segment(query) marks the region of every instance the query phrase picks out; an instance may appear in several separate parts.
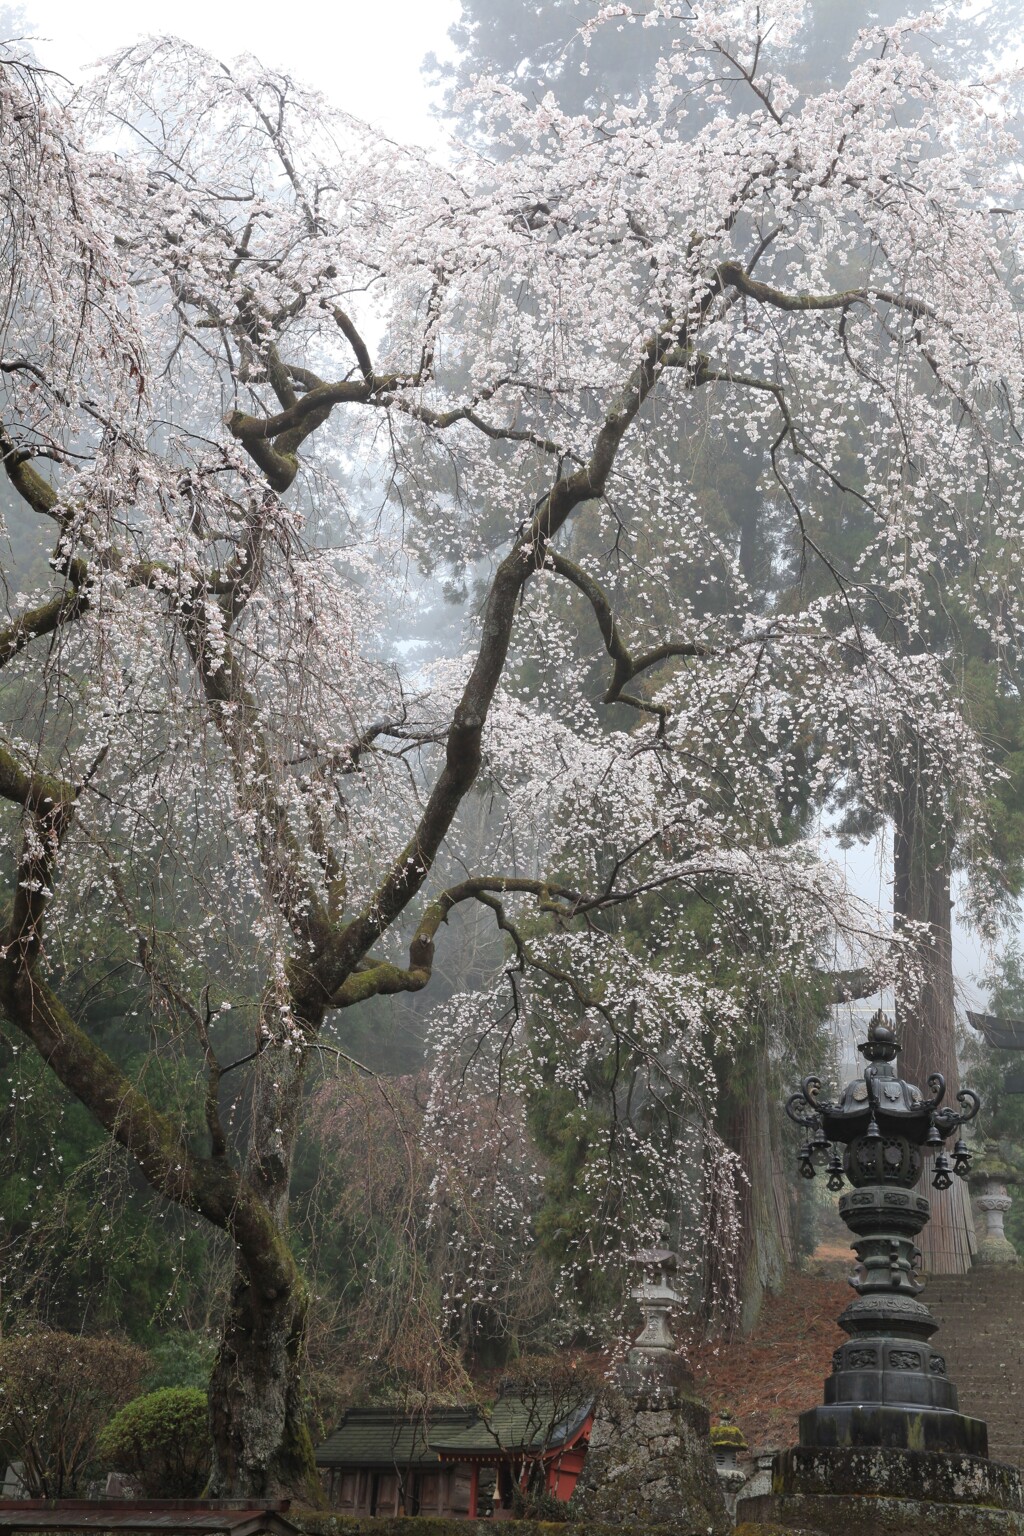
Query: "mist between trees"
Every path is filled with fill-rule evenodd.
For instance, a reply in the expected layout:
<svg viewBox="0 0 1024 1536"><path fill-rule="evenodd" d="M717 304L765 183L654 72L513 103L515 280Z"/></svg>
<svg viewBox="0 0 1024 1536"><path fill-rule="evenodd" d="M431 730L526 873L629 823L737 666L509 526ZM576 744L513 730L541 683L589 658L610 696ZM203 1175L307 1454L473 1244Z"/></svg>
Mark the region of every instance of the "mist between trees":
<svg viewBox="0 0 1024 1536"><path fill-rule="evenodd" d="M1019 888L1022 843L1020 157L1015 98L997 59L930 20L883 19L819 64L827 6L768 5L712 4L548 13L565 35L519 42L498 8L465 10L450 155L405 151L252 58L225 64L170 38L124 50L74 96L8 46L0 100L5 265L0 418L9 535L0 770L7 890L0 987L9 1081L6 1282L23 1320L217 1338L209 1388L215 1493L314 1489L311 1426L355 1390L449 1394L520 1349L608 1346L623 1333L624 1255L668 1234L681 1253L695 1321L750 1316L797 1241L772 1105L797 1057L823 1059L822 1026L835 1002L895 988L910 1077L955 1070L948 892L959 867L974 920L995 936ZM896 925L848 890L820 846L837 817L850 838L893 826ZM185 1338L176 1367L165 1344L161 1386L203 1379L204 1349ZM970 1238L955 1209L941 1240L957 1264Z"/></svg>

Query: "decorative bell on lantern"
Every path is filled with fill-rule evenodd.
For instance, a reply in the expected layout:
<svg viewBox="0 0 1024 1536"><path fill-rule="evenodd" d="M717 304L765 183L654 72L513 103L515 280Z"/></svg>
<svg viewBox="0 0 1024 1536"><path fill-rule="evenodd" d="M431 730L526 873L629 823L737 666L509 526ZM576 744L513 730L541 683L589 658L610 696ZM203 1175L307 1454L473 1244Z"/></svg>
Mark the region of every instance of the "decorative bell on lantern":
<svg viewBox="0 0 1024 1536"><path fill-rule="evenodd" d="M952 1183L951 1165L944 1150L938 1153L935 1158L932 1185L937 1190L946 1190L950 1188Z"/></svg>
<svg viewBox="0 0 1024 1536"><path fill-rule="evenodd" d="M967 1178L969 1173L972 1154L969 1147L962 1139L958 1139L954 1146L953 1153L953 1173L960 1178Z"/></svg>
<svg viewBox="0 0 1024 1536"><path fill-rule="evenodd" d="M828 1174L827 1186L830 1191L835 1193L842 1190L844 1183L844 1179L842 1163L838 1150L833 1150L827 1169Z"/></svg>

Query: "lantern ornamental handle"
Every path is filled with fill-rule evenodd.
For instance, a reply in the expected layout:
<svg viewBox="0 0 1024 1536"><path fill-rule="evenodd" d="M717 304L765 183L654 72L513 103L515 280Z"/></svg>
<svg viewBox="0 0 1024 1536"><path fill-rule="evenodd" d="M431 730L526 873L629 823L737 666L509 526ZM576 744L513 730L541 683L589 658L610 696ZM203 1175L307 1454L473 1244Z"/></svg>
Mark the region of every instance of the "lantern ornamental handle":
<svg viewBox="0 0 1024 1536"><path fill-rule="evenodd" d="M971 1122L977 1115L981 1106L980 1098L973 1090L965 1088L959 1091L956 1096L959 1103L963 1105L970 1104L970 1108L958 1117L958 1121L961 1125Z"/></svg>
<svg viewBox="0 0 1024 1536"><path fill-rule="evenodd" d="M946 1085L944 1076L937 1072L930 1075L927 1079L927 1085L932 1091L932 1097L922 1104L922 1110L928 1111L937 1109L945 1095Z"/></svg>
<svg viewBox="0 0 1024 1536"><path fill-rule="evenodd" d="M794 1123L807 1127L815 1127L818 1122L818 1115L814 1113L807 1115L799 1113L799 1107L804 1106L810 1107L810 1102L803 1091L799 1091L792 1094L785 1103L785 1113Z"/></svg>

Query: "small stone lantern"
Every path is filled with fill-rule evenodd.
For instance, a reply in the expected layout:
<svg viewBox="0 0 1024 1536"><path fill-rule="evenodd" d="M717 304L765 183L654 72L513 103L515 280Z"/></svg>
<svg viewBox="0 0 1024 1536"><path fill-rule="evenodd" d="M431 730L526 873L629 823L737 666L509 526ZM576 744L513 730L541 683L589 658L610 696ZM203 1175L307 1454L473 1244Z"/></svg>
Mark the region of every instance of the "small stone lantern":
<svg viewBox="0 0 1024 1536"><path fill-rule="evenodd" d="M748 1446L742 1431L727 1412L722 1412L719 1423L710 1430L710 1441L718 1477L721 1484L727 1508L732 1515L739 1491L747 1481L747 1475L738 1465L738 1454L747 1450Z"/></svg>
<svg viewBox="0 0 1024 1536"><path fill-rule="evenodd" d="M599 1527L644 1530L655 1527L725 1536L733 1524L725 1509L724 1489L713 1462L708 1409L696 1398L692 1375L677 1349L670 1325L670 1314L685 1303L676 1287L677 1255L660 1246L632 1254L630 1261L639 1276L629 1295L641 1308L643 1324L623 1363L616 1369L614 1387L598 1403L585 1462L572 1501L572 1518L579 1530L592 1522Z"/></svg>
<svg viewBox="0 0 1024 1536"><path fill-rule="evenodd" d="M636 1252L631 1261L641 1272L641 1279L630 1291L631 1298L639 1303L644 1317L644 1324L629 1353L653 1360L664 1359L675 1354L676 1344L669 1322L670 1313L682 1304L683 1298L674 1286L673 1279L678 1267L676 1253L667 1249L653 1248Z"/></svg>

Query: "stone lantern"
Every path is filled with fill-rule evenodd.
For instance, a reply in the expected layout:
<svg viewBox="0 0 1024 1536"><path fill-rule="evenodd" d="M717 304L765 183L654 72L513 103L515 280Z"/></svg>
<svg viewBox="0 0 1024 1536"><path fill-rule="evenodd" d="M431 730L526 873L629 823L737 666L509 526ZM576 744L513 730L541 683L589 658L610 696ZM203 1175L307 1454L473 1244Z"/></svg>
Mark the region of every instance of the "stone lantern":
<svg viewBox="0 0 1024 1536"><path fill-rule="evenodd" d="M747 1481L747 1473L738 1466L738 1455L749 1448L740 1426L733 1422L730 1414L724 1410L718 1423L710 1430L710 1442L718 1477L722 1487L727 1509L733 1514L738 1493Z"/></svg>
<svg viewBox="0 0 1024 1536"><path fill-rule="evenodd" d="M1015 1265L1019 1263L1017 1251L1006 1237L1003 1224L1006 1214L1013 1205L1013 1200L1007 1189L1020 1184L1020 1175L997 1142L989 1141L984 1144L977 1166L971 1173L971 1184L975 1202L985 1216L985 1231L979 1242L974 1262L980 1265Z"/></svg>
<svg viewBox="0 0 1024 1536"><path fill-rule="evenodd" d="M848 1339L835 1351L822 1402L799 1415L799 1444L774 1458L772 1493L739 1499L737 1519L843 1532L843 1536L878 1536L878 1532L941 1530L948 1536L975 1536L981 1532L1020 1536L1024 1503L1018 1469L989 1461L987 1424L961 1413L944 1356L931 1342L938 1323L920 1297L918 1235L930 1217L929 1199L917 1190L926 1152L933 1152L932 1187L941 1192L969 1172L971 1153L958 1131L978 1114L979 1098L967 1088L956 1094L957 1108L944 1104L946 1082L938 1072L927 1078L928 1093L898 1077L894 1064L899 1047L892 1025L879 1011L858 1048L866 1062L862 1076L845 1085L835 1102L822 1098L820 1079L810 1075L786 1105L788 1115L806 1131L798 1162L802 1176L814 1178L817 1164L825 1164L829 1188L841 1194L839 1213L852 1232L858 1267L849 1280L857 1295L838 1319ZM944 1143L958 1132L950 1161Z"/></svg>
<svg viewBox="0 0 1024 1536"><path fill-rule="evenodd" d="M829 1188L838 1191L847 1179L853 1187L840 1197L839 1214L853 1232L858 1267L850 1282L859 1295L838 1319L850 1341L836 1351L822 1406L806 1411L800 1418L801 1446L883 1445L987 1455L987 1426L959 1413L955 1385L947 1378L945 1360L928 1342L939 1325L920 1299L916 1238L930 1217L930 1201L915 1189L924 1167L924 1151L934 1151L932 1186L939 1191L950 1187L953 1174L968 1175L971 1153L961 1138L956 1141L951 1166L944 1141L978 1113L979 1099L968 1089L957 1094L960 1110L942 1106L946 1082L937 1072L928 1078L929 1096L897 1077L894 1062L899 1049L892 1025L878 1012L858 1050L867 1059L863 1076L846 1085L837 1102L822 1100L820 1079L810 1076L786 1104L788 1116L811 1132L799 1154L801 1174L814 1178L816 1161L826 1162Z"/></svg>
<svg viewBox="0 0 1024 1536"><path fill-rule="evenodd" d="M642 1327L597 1408L588 1451L571 1504L573 1522L645 1529L651 1525L723 1536L732 1529L709 1441L709 1411L695 1396L692 1375L677 1348L670 1324L671 1313L685 1302L674 1283L678 1270L677 1254L663 1247L635 1252L630 1262L640 1276L629 1294L642 1310Z"/></svg>
<svg viewBox="0 0 1024 1536"><path fill-rule="evenodd" d="M638 1301L645 1323L630 1349L630 1357L650 1360L665 1359L675 1355L676 1345L670 1326L670 1315L684 1300L672 1282L679 1266L676 1253L667 1249L653 1248L637 1252L630 1261L640 1270L640 1279L630 1292L631 1299Z"/></svg>

